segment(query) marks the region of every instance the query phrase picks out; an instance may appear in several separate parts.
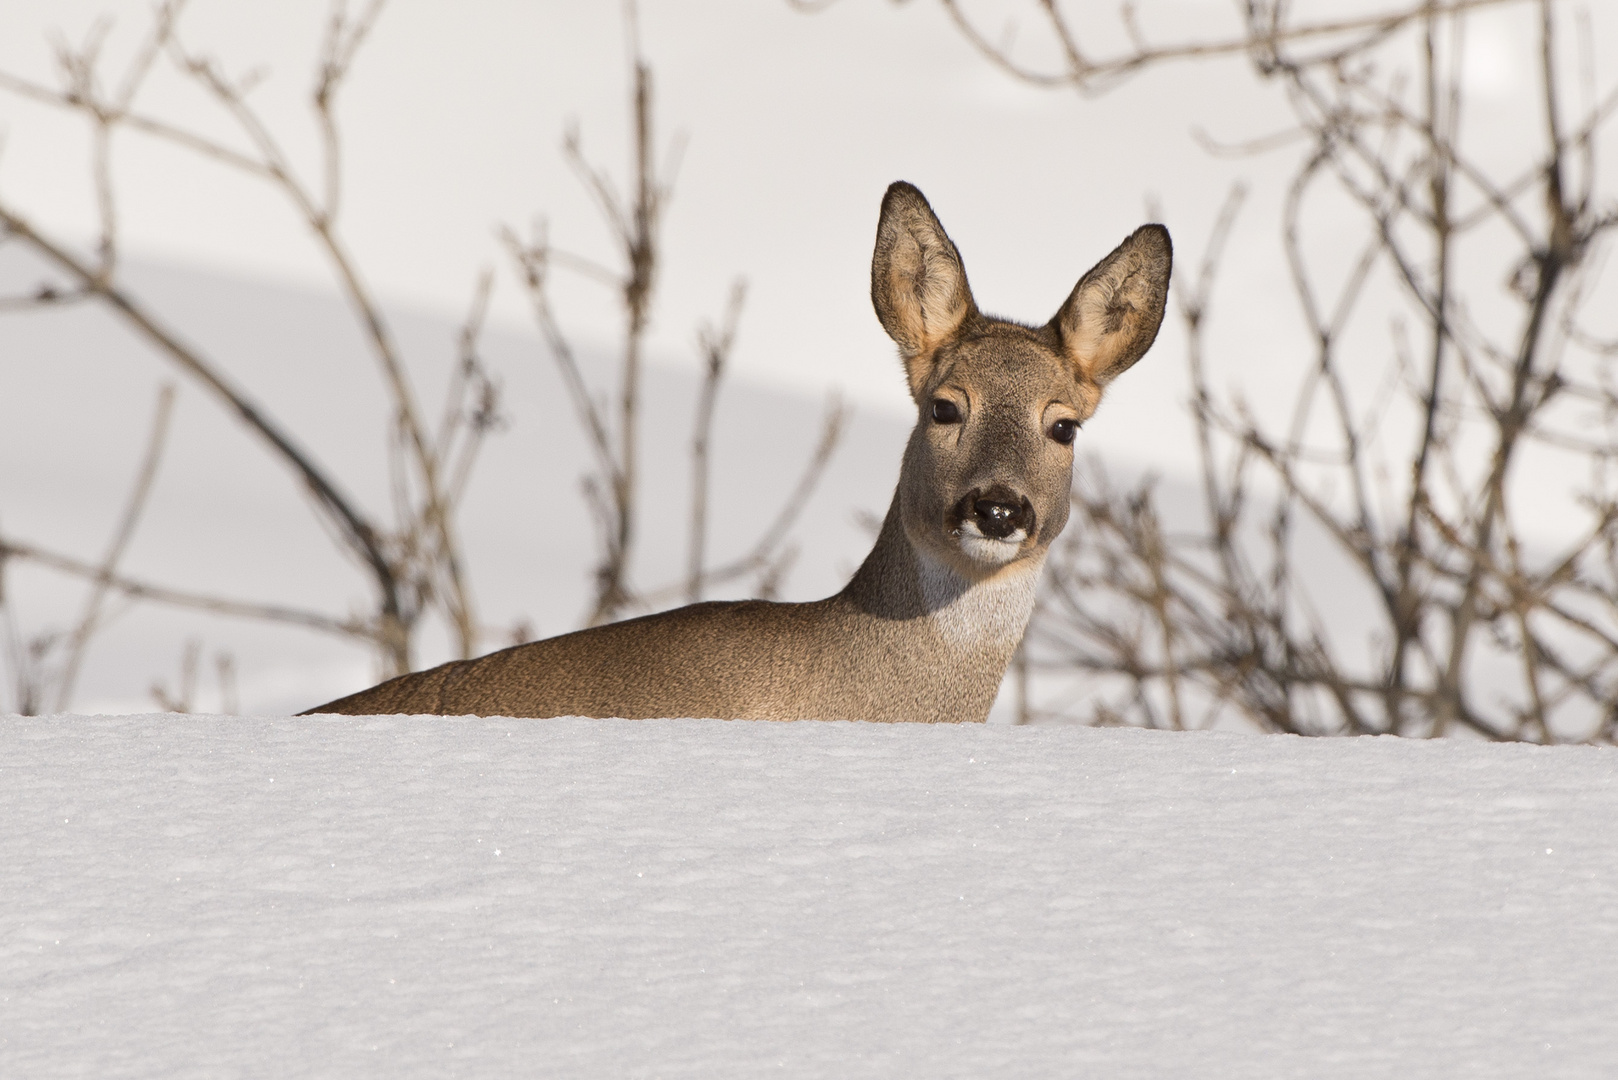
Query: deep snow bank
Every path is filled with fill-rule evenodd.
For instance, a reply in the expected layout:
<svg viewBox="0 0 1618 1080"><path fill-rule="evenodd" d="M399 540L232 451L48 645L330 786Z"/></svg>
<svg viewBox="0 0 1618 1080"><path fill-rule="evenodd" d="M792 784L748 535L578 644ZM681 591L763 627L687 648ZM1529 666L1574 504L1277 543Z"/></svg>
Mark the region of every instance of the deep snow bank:
<svg viewBox="0 0 1618 1080"><path fill-rule="evenodd" d="M753 723L137 717L0 721L0 1075L731 1077L991 1076L1611 1076L1618 1049L1618 751L1059 729Z"/></svg>

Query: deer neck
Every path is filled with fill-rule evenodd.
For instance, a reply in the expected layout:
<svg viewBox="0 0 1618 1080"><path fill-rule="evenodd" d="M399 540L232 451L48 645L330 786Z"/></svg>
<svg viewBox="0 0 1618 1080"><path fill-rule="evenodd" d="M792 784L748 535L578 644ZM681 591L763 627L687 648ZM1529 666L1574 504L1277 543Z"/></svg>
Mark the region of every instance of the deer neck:
<svg viewBox="0 0 1618 1080"><path fill-rule="evenodd" d="M964 662L972 660L974 668L987 664L1002 673L1022 638L1034 607L1035 589L1045 553L1018 561L973 580L912 542L902 523L897 492L872 550L840 597L871 617L897 624Z"/></svg>

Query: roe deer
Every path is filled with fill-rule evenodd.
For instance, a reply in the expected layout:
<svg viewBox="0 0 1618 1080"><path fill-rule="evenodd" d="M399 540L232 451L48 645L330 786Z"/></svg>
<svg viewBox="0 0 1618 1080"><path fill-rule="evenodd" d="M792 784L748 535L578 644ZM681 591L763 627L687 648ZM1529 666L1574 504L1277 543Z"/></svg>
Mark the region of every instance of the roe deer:
<svg viewBox="0 0 1618 1080"><path fill-rule="evenodd" d="M973 300L958 251L919 190L902 181L889 187L882 205L872 266L872 299L880 322L898 346L919 415L903 456L898 486L873 549L845 589L830 598L810 603L710 602L555 637L397 678L310 712L359 714L406 713L646 718L683 717L897 721L984 721L1032 612L1036 581L1046 553L1068 518L1075 431L1096 409L1104 387L1141 357L1154 340L1164 312L1171 267L1170 237L1161 225L1142 226L1082 278L1050 323L1036 327L982 315Z"/></svg>

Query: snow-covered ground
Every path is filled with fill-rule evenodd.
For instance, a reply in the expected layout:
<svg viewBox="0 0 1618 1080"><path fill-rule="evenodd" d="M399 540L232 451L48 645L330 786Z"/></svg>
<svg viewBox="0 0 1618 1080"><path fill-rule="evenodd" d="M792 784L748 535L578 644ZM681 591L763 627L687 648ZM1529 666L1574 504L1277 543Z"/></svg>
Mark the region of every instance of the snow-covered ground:
<svg viewBox="0 0 1618 1080"><path fill-rule="evenodd" d="M215 719L163 716L0 720L0 1076L1093 1077L1608 1077L1618 1065L1618 750L1361 739L1344 741L1090 729L484 719Z"/></svg>

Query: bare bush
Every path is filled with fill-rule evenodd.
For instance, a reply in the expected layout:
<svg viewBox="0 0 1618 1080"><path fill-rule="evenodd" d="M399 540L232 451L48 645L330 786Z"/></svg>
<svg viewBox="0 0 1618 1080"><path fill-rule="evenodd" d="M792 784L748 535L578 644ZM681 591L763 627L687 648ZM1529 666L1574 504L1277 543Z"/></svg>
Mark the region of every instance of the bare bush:
<svg viewBox="0 0 1618 1080"><path fill-rule="evenodd" d="M693 479L686 578L679 584L650 589L636 588L631 581L632 556L637 535L638 448L645 335L652 315L660 256L659 229L672 187L679 146L676 142L663 169L657 165L652 71L641 53L633 2L625 6L632 67L630 93L632 120L629 194L622 197L608 172L586 159L578 130L570 131L563 145L567 160L592 197L617 244L622 270L552 245L545 221L536 222L527 241L508 227L504 241L528 293L536 323L562 378L596 464L582 480L584 493L595 518L601 551L595 571L596 589L588 626L611 622L628 612L665 606L674 599L700 600L707 588L752 578L757 596L772 597L796 554L786 538L818 482L840 437L845 411L835 395L828 401L818 443L786 503L746 555L718 567L707 567L705 550L708 509L709 444L718 393L734 345L745 294L745 281L735 282L721 325L697 332L704 370L691 451ZM581 274L617 292L622 312L619 378L611 406L592 389L549 297L550 273L557 268Z"/></svg>
<svg viewBox="0 0 1618 1080"><path fill-rule="evenodd" d="M345 617L134 582L12 538L0 539L0 557L27 560L95 581L96 588L203 610L295 624L365 641L374 647L386 674L410 670L414 634L423 616L435 612L448 624L460 655L472 656L480 635L454 524L455 512L481 443L497 419L498 392L477 355L477 339L490 282L478 288L436 432L429 426L388 322L338 228L342 197L342 149L336 107L344 79L382 9L379 0L351 18L341 2L332 7L309 100L322 151L312 179L301 174L248 98L256 76L232 77L214 60L187 47L179 30L184 0L168 0L157 8L150 31L123 72L108 72L101 56L108 24L99 24L80 48L58 48L59 86L42 85L9 73L0 73L0 89L77 115L89 127L100 239L90 254L36 226L21 209L0 200L0 242L21 244L55 272L31 294L4 299L7 309L46 304L96 303L113 312L131 331L153 345L190 381L200 386L297 477L337 544L369 580L375 608L366 614ZM392 417L389 447L395 527L389 528L370 518L324 462L234 379L221 361L188 342L172 322L146 305L120 278L119 215L113 179L113 136L118 131L158 140L267 184L308 228L352 310L383 377ZM140 91L161 64L206 96L233 124L249 149L244 151L140 109ZM73 684L71 663L56 700L65 708Z"/></svg>
<svg viewBox="0 0 1618 1080"><path fill-rule="evenodd" d="M89 642L101 625L109 596L282 624L367 642L375 651L384 677L413 668L413 644L424 619L435 616L447 626L457 655L469 658L488 640L523 641L532 633L525 621L505 632L479 625L455 518L485 438L500 424L500 388L480 356L480 338L494 280L488 273L477 284L435 426L404 364L389 321L338 227L344 197L342 140L337 105L345 81L383 9L383 0L370 0L357 15L333 0L309 101L320 153L314 168L302 172L250 101L258 73L236 76L184 42L180 24L186 0L164 0L128 67L114 73L103 56L109 24L99 23L80 47L58 47L59 84L49 86L0 70L0 90L58 109L88 125L99 237L90 253L40 227L21 209L0 198L0 242L23 246L51 270L30 292L0 298L0 312L69 304L100 304L204 390L297 479L340 554L364 576L373 598L371 611L347 616L262 600L239 599L128 576L119 568L157 469L171 399L165 391L147 457L106 555L95 563L0 532L0 612L19 711L67 710ZM380 372L389 413L388 456L392 528L369 516L339 480L340 463L320 460L303 440L230 375L228 363L188 342L175 321L150 308L122 277L118 201L113 179L114 134L155 140L258 181L280 196L315 240ZM698 331L705 373L692 449L693 490L685 580L664 588L640 589L630 580L637 525L640 408L646 334L654 312L662 214L671 195L674 153L662 169L654 159L652 71L641 54L630 3L632 152L629 194L620 198L609 174L586 160L578 131L569 133L563 150L608 223L622 255L623 270L552 247L541 223L526 241L507 229L504 239L597 464L583 486L602 539L591 625L746 580L759 595L771 596L794 558L789 532L837 444L844 413L836 398L829 402L821 437L787 503L744 556L713 567L707 558L709 444L721 385L735 343L745 290L738 280L720 325ZM617 290L622 309L622 346L614 405L597 396L551 304L547 283L554 267L582 273ZM28 633L18 626L3 590L8 559L84 580L88 590L83 612L70 629ZM237 142L228 142L141 108L142 91L160 69L202 94L232 125ZM188 711L196 701L201 645L187 643L175 686L154 681L152 695L165 709ZM218 657L219 701L234 702L234 660Z"/></svg>
<svg viewBox="0 0 1618 1080"><path fill-rule="evenodd" d="M1223 242L1236 219L1240 193L1233 195L1200 261L1181 259L1174 294L1187 333L1202 507L1201 524L1172 523L1153 482L1122 489L1094 464L1080 471L1069 533L1056 553L1028 643L1031 670L1054 681L1042 713L1171 728L1206 727L1235 716L1262 730L1314 734L1441 735L1463 729L1491 739L1612 741L1618 732L1618 479L1618 392L1609 363L1616 346L1585 321L1602 315L1604 245L1618 218L1600 183L1595 139L1618 104L1618 93L1597 94L1587 20L1571 5L1537 0L1539 129L1484 133L1516 158L1504 168L1473 131L1463 138L1465 30L1484 2L1407 3L1368 17L1310 22L1280 0L1242 2L1226 39L1159 43L1145 35L1133 4L1122 7L1123 51L1093 56L1082 19L1052 0L1032 5L1059 63L1040 69L994 41L954 0L939 0L966 36L994 65L1029 83L1095 95L1165 62L1222 55L1246 58L1255 77L1280 87L1296 121L1293 128L1229 153L1303 148L1280 215L1283 251L1310 340L1289 417L1270 417L1212 389L1204 340ZM1559 539L1534 528L1545 485L1584 478L1560 509L1583 524ZM1356 250L1323 246L1310 233L1323 214L1356 216L1362 227ZM1580 85L1564 86L1568 55L1577 55ZM1072 698L1054 688L1083 675Z"/></svg>

